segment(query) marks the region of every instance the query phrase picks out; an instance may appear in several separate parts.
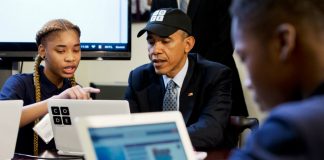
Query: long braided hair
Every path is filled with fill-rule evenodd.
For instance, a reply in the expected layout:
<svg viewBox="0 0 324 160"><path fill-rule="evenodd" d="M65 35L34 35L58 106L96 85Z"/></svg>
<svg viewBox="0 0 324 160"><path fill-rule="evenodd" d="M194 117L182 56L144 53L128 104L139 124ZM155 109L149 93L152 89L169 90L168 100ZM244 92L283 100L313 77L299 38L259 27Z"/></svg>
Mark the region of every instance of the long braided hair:
<svg viewBox="0 0 324 160"><path fill-rule="evenodd" d="M37 46L41 45L41 44L45 45L48 37L51 33L53 33L61 31L73 30L77 32L80 38L81 32L78 26L73 24L67 20L63 19L55 19L48 22L37 32L36 37L36 42ZM34 70L33 78L34 82L35 92L35 98L36 102L40 102L41 100L41 91L40 80L39 67L41 63L44 58L39 55L41 54L38 54L35 59ZM39 154L38 151L38 136L35 132L34 135L34 154L35 156ZM75 80L75 79L74 75L71 79L70 77L69 80L71 84L71 86L75 86L77 84ZM34 123L36 125L39 121L39 119L36 119Z"/></svg>

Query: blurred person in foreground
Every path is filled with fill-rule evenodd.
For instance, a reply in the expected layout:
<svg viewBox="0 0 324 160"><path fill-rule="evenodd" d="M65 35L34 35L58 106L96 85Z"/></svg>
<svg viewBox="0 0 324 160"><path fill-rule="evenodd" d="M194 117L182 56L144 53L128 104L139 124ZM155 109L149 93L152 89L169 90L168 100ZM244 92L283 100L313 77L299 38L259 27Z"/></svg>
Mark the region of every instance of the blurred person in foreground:
<svg viewBox="0 0 324 160"><path fill-rule="evenodd" d="M240 58L247 68L248 74L247 87L253 91L255 99L263 110L271 110L269 116L261 127L256 132L251 134L244 147L239 150L234 151L230 159L291 159L295 160L300 159L324 159L324 153L321 147L324 143L324 126L322 125L324 114L324 23L324 5L323 1L315 0L234 0L231 8L231 12L233 16L232 23L232 37L236 51Z"/></svg>

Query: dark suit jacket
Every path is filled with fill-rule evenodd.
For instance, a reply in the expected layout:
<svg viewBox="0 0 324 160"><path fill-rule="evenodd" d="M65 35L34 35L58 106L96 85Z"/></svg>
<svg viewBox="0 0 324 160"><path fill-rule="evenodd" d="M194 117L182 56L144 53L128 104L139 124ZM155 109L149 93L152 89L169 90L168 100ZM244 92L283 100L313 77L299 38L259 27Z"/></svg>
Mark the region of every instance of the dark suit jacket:
<svg viewBox="0 0 324 160"><path fill-rule="evenodd" d="M189 54L189 67L180 92L179 109L183 116L191 139L193 144L196 149L201 150L222 146L224 142L224 131L227 125L228 119L230 113L231 103L230 95L231 89L231 71L226 67L218 63L208 61L196 54ZM125 97L129 101L131 112L149 112L162 111L162 107L165 90L164 84L162 76L156 74L152 62L141 66L132 71L129 76L128 86Z"/></svg>
<svg viewBox="0 0 324 160"><path fill-rule="evenodd" d="M188 7L187 14L191 17L192 21L193 36L195 37L196 41L195 45L191 52L198 53L203 56L207 59L213 61L221 63L227 66L232 69L233 74L232 93L232 108L231 115L248 116L248 112L246 106L238 71L236 67L235 62L233 56L233 47L231 41L230 33L231 19L229 12L229 7L232 0L191 0ZM152 0L151 12L161 8L178 8L177 0Z"/></svg>
<svg viewBox="0 0 324 160"><path fill-rule="evenodd" d="M268 118L260 129L250 136L245 146L239 151L234 152L230 159L234 160L238 159L242 159L246 160L253 159L275 160L279 159L292 160L323 160L324 158L323 146L324 142L324 129L323 125L324 109L324 96L313 98L306 101L288 104L278 107Z"/></svg>
<svg viewBox="0 0 324 160"><path fill-rule="evenodd" d="M276 109L271 112L268 119L264 123L257 131L250 136L245 146L240 150L234 152L230 159L234 160L239 159L249 160L250 159L275 160L279 159L292 160L324 160L324 151L323 147L324 141L324 127L323 123L324 111L324 83L317 91L316 95L302 101L298 101L289 103L276 107Z"/></svg>

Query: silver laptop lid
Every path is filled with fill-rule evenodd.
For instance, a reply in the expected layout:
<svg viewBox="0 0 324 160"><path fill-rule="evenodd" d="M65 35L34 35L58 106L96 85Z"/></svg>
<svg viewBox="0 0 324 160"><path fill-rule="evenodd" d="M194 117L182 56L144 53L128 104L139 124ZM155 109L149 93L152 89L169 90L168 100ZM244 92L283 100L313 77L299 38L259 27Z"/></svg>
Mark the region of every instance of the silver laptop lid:
<svg viewBox="0 0 324 160"><path fill-rule="evenodd" d="M139 159L154 160L158 159L179 160L189 160L193 159L193 148L186 129L182 116L180 112L153 112L151 113L140 113L129 115L97 116L85 117L76 119L80 140L84 149L86 159L100 159L98 160L109 159L128 160Z"/></svg>
<svg viewBox="0 0 324 160"><path fill-rule="evenodd" d="M129 106L128 101L122 100L82 100L60 99L52 99L48 101L48 108L51 122L55 141L56 147L60 152L58 153L69 154L78 153L82 153L82 149L78 137L73 120L74 118L78 117L94 115L101 115L106 114L104 115L123 114L130 114Z"/></svg>
<svg viewBox="0 0 324 160"><path fill-rule="evenodd" d="M3 100L5 101L0 101L0 114L1 112L0 121L0 126L1 130L0 135L0 159L9 159L13 158L15 149L16 143L19 127L21 112L23 105L23 101L21 100Z"/></svg>

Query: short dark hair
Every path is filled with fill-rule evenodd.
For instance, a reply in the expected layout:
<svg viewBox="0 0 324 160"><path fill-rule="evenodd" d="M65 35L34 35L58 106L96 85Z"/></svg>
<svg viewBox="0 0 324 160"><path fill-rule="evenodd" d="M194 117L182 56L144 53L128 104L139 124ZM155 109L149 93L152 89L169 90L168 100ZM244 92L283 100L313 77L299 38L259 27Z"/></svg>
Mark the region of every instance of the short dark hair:
<svg viewBox="0 0 324 160"><path fill-rule="evenodd" d="M250 29L258 34L263 35L271 33L275 28L278 25L284 22L290 23L297 26L303 26L307 25L312 27L316 31L324 31L324 5L323 0L234 0L230 9L232 15L243 28L244 29Z"/></svg>

